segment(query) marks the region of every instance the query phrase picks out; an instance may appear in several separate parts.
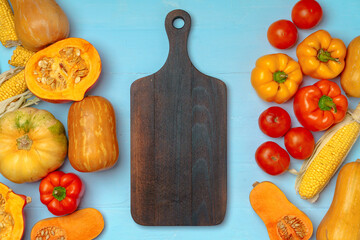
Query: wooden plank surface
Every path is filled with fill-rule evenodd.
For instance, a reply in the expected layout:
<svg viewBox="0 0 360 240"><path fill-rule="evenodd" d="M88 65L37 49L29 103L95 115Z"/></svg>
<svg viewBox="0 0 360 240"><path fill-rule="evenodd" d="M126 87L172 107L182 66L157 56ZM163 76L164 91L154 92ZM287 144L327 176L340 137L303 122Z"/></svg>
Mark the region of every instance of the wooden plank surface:
<svg viewBox="0 0 360 240"><path fill-rule="evenodd" d="M169 39L170 50L166 63L159 71L152 75L135 81L131 88L131 95L132 185L132 215L135 221L142 225L215 225L221 223L225 215L226 205L226 170L227 109L226 100L226 85L221 81L200 73L192 64L188 56L187 43L191 22L189 14L181 10L175 10L166 15L165 26ZM183 19L185 25L181 28L173 27L173 21L178 18Z"/></svg>
<svg viewBox="0 0 360 240"><path fill-rule="evenodd" d="M266 54L282 52L296 59L295 48L284 50L275 49L267 42L266 33L268 26L273 22L280 19L290 19L292 7L297 0L258 0L254 1L236 0L221 1L217 0L106 0L102 1L68 0L57 1L67 14L71 25L71 36L84 38L93 44L98 50L103 62L103 70L99 81L88 94L105 96L113 103L117 119L117 128L120 151L119 162L112 170L95 173L77 173L67 160L61 170L68 172L75 172L83 179L87 189L79 208L95 207L103 213L105 220L105 228L98 240L122 239L127 240L196 240L205 238L211 240L250 240L267 239L267 231L261 220L254 212L249 203L248 197L254 181L272 181L280 187L291 201L309 216L316 229L331 203L334 191L335 181L331 181L316 204L311 204L301 199L295 192L294 187L295 177L290 174L278 176L269 176L258 167L254 159L256 148L263 142L272 140L283 146L283 139L269 139L258 129L257 120L262 111L273 105L281 106L289 112L294 127L300 126L293 113L291 101L281 105L266 103L258 98L250 83L250 73L258 57ZM227 84L228 104L228 199L226 218L222 224L212 227L144 227L137 224L132 220L130 210L130 157L130 87L134 80L153 74L164 65L169 51L168 40L164 26L164 19L169 11L179 8L184 9L192 16L192 27L188 43L189 55L194 65L203 73L223 80ZM299 42L312 32L321 29L329 31L333 36L342 39L347 46L352 39L360 34L359 19L360 1L318 0L323 9L324 17L320 25L310 30L299 30ZM39 182L26 184L15 184L0 176L0 180L16 191L32 197L33 201L25 208L26 218L26 231L23 239L29 239L31 228L38 220L53 216L40 201L38 190ZM71 104L59 104L41 103L36 107L48 110L66 125L68 110ZM13 50L0 46L0 67L2 72L9 69L8 61ZM352 161L360 156L360 142L357 141L345 162ZM303 161L291 159L291 167L299 169ZM305 76L303 86L312 84L316 81ZM355 107L360 99L352 98L349 107ZM314 134L317 140L321 134Z"/></svg>

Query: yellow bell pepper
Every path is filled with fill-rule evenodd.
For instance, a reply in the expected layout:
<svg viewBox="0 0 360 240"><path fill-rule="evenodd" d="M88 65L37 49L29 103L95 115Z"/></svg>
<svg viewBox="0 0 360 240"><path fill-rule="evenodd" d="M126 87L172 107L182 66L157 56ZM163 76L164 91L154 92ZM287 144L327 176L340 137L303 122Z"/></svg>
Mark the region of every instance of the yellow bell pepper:
<svg viewBox="0 0 360 240"><path fill-rule="evenodd" d="M304 74L319 79L332 79L338 76L343 70L345 66L345 58L347 49L343 41L339 39L332 39L330 34L324 30L320 30L313 33L303 40L297 47L296 53L298 58L299 63Z"/></svg>
<svg viewBox="0 0 360 240"><path fill-rule="evenodd" d="M255 68L252 70L251 77L251 82L259 97L268 102L275 102L279 104L283 103L287 101L295 94L298 89L298 86L301 84L303 77L299 64L286 54L279 53L277 54L272 54L263 56L259 58L256 62Z"/></svg>

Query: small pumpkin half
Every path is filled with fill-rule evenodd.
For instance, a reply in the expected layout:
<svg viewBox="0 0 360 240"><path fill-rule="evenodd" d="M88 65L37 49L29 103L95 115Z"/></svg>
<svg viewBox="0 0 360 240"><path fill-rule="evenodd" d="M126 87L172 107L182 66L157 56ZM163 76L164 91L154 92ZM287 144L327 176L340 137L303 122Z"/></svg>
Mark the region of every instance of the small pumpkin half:
<svg viewBox="0 0 360 240"><path fill-rule="evenodd" d="M42 100L54 103L60 103L72 101L79 101L83 99L85 94L96 82L100 75L102 67L100 56L94 46L84 39L78 38L68 38L57 42L44 49L39 51L32 56L27 63L25 69L25 78L28 89L36 96Z"/></svg>
<svg viewBox="0 0 360 240"><path fill-rule="evenodd" d="M307 240L311 238L313 231L313 225L309 218L286 198L285 194L273 183L265 181L260 183L257 182L253 184L254 187L250 193L250 203L252 207L265 224L269 235L270 240L286 240L290 239L295 240Z"/></svg>
<svg viewBox="0 0 360 240"><path fill-rule="evenodd" d="M31 202L31 198L23 195L19 195L15 193L9 188L5 184L0 183L0 240L20 240L23 235L25 227L25 217L24 219L23 209L27 204Z"/></svg>

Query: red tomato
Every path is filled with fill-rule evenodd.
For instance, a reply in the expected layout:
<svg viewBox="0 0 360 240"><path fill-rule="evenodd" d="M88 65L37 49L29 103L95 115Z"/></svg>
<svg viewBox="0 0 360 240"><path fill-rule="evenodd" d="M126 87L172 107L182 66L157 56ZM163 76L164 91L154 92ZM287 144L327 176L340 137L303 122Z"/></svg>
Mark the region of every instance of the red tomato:
<svg viewBox="0 0 360 240"><path fill-rule="evenodd" d="M286 132L290 129L291 125L291 119L289 115L285 110L280 107L270 107L260 114L258 121L259 127L262 132L268 136L275 138L281 137L285 135Z"/></svg>
<svg viewBox="0 0 360 240"><path fill-rule="evenodd" d="M292 10L292 20L297 27L303 29L308 29L312 28L318 24L322 18L323 13L320 4L314 0L301 0L295 4Z"/></svg>
<svg viewBox="0 0 360 240"><path fill-rule="evenodd" d="M286 49L291 47L296 43L298 36L298 32L296 27L291 21L285 20L279 20L270 25L268 29L267 36L268 40L273 47L280 49Z"/></svg>
<svg viewBox="0 0 360 240"><path fill-rule="evenodd" d="M311 132L305 128L301 127L296 127L298 128L293 128L289 130L285 136L284 140L286 149L292 157L297 159L301 159L301 160L309 158L312 154L315 147L315 141L313 136Z"/></svg>
<svg viewBox="0 0 360 240"><path fill-rule="evenodd" d="M257 163L262 170L271 175L278 175L284 172L289 168L290 162L290 157L288 153L276 143L271 141L268 141L259 146L257 150L256 149L255 158Z"/></svg>

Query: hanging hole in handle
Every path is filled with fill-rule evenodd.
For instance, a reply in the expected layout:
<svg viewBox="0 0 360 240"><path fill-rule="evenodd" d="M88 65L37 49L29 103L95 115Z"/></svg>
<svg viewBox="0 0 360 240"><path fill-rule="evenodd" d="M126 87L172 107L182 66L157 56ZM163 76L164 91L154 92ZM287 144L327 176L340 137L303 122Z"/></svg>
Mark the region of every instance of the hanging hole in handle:
<svg viewBox="0 0 360 240"><path fill-rule="evenodd" d="M173 20L172 24L174 28L179 29L183 28L185 24L184 19L181 17L177 17Z"/></svg>

